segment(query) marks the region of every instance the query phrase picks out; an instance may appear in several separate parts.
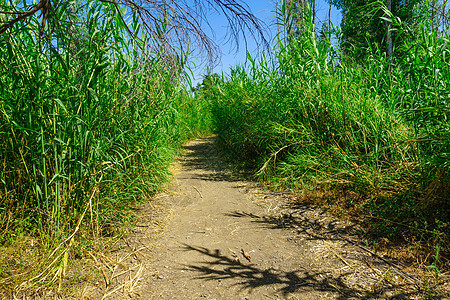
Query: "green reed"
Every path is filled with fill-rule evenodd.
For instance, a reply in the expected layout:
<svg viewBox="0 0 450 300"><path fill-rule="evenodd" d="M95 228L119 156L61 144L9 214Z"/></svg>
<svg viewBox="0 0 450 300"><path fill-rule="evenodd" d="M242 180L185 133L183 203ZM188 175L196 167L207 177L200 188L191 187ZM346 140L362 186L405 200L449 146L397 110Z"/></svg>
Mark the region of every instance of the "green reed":
<svg viewBox="0 0 450 300"><path fill-rule="evenodd" d="M59 263L64 256L64 271L67 264L67 254L79 229L84 230L84 237L108 234L130 216L130 206L152 195L169 176L168 166L181 143L192 137L208 131L208 125L202 116L207 115L207 106L201 106L182 89L182 63L171 65L158 54L158 47L145 47L154 41L140 33L139 25L134 17L125 24L113 9L108 9L108 4L92 3L77 16L68 15L68 3L55 7L60 19L68 21L57 28L51 28L45 36L39 38L40 21L36 16L25 26L18 24L0 38L0 243L8 244L23 235L37 238L50 255L40 252L39 263L32 275L23 275L28 279L44 269L43 273L26 283L31 285L44 282L52 274L64 274ZM0 274L22 272L26 265L13 267L0 263ZM140 40L131 39L126 25L138 36ZM2 286L12 286L3 280Z"/></svg>
<svg viewBox="0 0 450 300"><path fill-rule="evenodd" d="M448 158L450 141L448 120L449 92L448 35L430 32L425 24L414 29L398 21L394 24L401 43L391 59L381 51L373 51L363 63L353 61L351 56L344 56L332 42L333 31L317 36L311 19L302 26L299 32L292 30L289 13L283 9L279 16L280 23L286 30L280 33L275 51L276 59L268 61L264 56L258 61L250 56L247 66L232 68L230 77L217 87L212 100L215 125L222 145L236 158L252 168L256 176L277 188L297 190L304 198L319 197L320 201L340 203L343 208L348 207L386 220L389 228L380 223L375 224L379 230L394 232L394 226L389 220L406 224L400 230L414 231L412 222L417 221L433 225L441 234L439 240L447 240L448 231L442 224L450 210L447 196L450 192ZM381 9L386 9L379 3Z"/></svg>

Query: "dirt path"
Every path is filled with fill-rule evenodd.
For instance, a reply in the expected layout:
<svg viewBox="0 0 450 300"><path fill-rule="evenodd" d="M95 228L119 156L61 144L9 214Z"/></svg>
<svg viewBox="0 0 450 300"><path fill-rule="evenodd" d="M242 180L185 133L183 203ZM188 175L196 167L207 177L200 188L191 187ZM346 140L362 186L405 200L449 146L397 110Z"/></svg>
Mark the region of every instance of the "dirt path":
<svg viewBox="0 0 450 300"><path fill-rule="evenodd" d="M127 295L142 299L373 299L415 299L415 295L407 280L397 274L389 265L350 243L346 238L355 238L353 225L334 220L321 210L305 205L290 203L280 195L264 193L253 184L239 181L226 171L213 146L213 137L194 141L185 146L186 154L177 167L175 179L166 192L159 195L154 205L142 213L141 221L117 255L119 263L115 274L101 292L104 298L122 298ZM247 260L241 251L252 257ZM160 214L154 215L160 209Z"/></svg>

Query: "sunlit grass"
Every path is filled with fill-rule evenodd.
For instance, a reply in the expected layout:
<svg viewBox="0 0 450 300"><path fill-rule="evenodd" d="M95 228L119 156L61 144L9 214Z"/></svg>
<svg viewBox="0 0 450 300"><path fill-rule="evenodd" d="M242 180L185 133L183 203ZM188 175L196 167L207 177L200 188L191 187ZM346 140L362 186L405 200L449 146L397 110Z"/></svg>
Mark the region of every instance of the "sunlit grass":
<svg viewBox="0 0 450 300"><path fill-rule="evenodd" d="M432 33L424 26L415 31L399 23L402 44L398 46L400 55L390 58L380 51L371 53L366 61L356 63L349 57L344 57L325 35L319 39L314 33L314 27L307 23L298 36L292 35L279 39L275 61L267 61L264 57L258 61L250 57L247 67L234 67L231 76L216 88L212 101L215 124L222 145L234 158L245 161L257 177L277 189L291 189L303 199L312 199L325 204L333 204L343 210L353 210L360 216L366 215L379 218L372 229L397 238L407 233L419 236L433 247L448 244L448 225L450 182L449 164L450 130L449 121L450 89L448 83L450 71L447 59L449 52L447 34ZM319 190L322 197L312 197ZM447 248L440 253L449 253Z"/></svg>
<svg viewBox="0 0 450 300"><path fill-rule="evenodd" d="M152 196L169 178L169 165L181 144L188 139L210 132L208 103L199 103L184 91L179 65L171 66L155 53L149 52L146 47L137 48L118 16L97 4L89 6L85 13L87 21L63 34L56 31L41 39L37 36L40 26L38 18L32 18L26 27L14 26L11 33L0 36L0 244L3 254L0 258L0 286L4 289L26 290L34 287L49 286L60 281L66 273L69 254L73 257L74 246L78 241L111 234L124 222L131 219L135 205ZM28 251L19 251L26 241L32 241ZM138 32L139 26L133 23L130 28ZM144 35L141 40L144 45L148 41ZM15 254L9 259L5 259L11 251ZM62 11L61 19L67 18Z"/></svg>

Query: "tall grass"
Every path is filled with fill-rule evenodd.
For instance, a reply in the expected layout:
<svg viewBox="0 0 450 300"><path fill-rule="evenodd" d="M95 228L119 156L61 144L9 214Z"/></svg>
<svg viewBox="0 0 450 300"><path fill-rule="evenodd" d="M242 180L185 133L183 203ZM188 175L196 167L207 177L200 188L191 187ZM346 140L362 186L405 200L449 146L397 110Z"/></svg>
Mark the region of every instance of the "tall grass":
<svg viewBox="0 0 450 300"><path fill-rule="evenodd" d="M128 25L140 39L141 47L130 36L124 23L112 7L93 3L75 18L66 3L56 7L61 20L67 20L66 28L54 28L43 39L39 38L40 22L39 17L31 18L27 25L18 24L0 37L0 243L5 247L19 243L26 236L38 241L41 247L37 250L33 268L27 267L26 250L19 247L11 258L6 250L0 257L0 271L1 285L8 290L22 281L21 288L44 284L62 276L66 269L69 250L78 238L77 232L82 230L85 237L109 234L113 228L129 216L126 212L129 206L152 195L169 176L168 165L177 149L186 139L205 132L208 126L202 118L207 112L207 106L201 106L182 89L182 64L172 65L159 56L157 46L152 53L146 45L157 42L141 34L139 24L133 18Z"/></svg>
<svg viewBox="0 0 450 300"><path fill-rule="evenodd" d="M424 24L414 30L396 20L397 34L402 42L397 48L398 55L390 59L381 50L371 49L369 58L363 63L355 63L350 56L344 57L332 42L332 32L317 36L310 18L298 33L292 28L290 16L281 8L280 20L286 33L279 34L275 60L267 60L263 57L258 61L249 56L249 63L244 67L232 68L230 77L218 86L212 102L216 128L223 146L253 169L256 176L278 189L291 189L304 198L315 198L322 202L338 204L344 212L354 211L369 218L364 225L395 239L409 232L440 245L448 242L447 216L450 212L448 197L450 193L449 152L450 139L448 113L450 90L449 85L448 38L446 34L431 33Z"/></svg>

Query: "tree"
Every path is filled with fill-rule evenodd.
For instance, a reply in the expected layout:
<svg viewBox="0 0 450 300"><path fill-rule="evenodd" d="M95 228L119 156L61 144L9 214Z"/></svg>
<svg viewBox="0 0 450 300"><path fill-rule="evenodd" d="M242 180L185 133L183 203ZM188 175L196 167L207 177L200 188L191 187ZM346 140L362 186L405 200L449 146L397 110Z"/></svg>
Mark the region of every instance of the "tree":
<svg viewBox="0 0 450 300"><path fill-rule="evenodd" d="M147 47L152 48L152 53L156 47L163 49L160 53L175 57L181 52L188 52L192 49L202 50L206 51L209 61L214 61L218 56L218 47L204 31L204 26L209 26L207 15L212 11L224 15L227 19L229 24L228 31L229 36L239 48L239 36L246 31L263 45L269 47L264 35L264 25L250 11L247 5L240 0L144 0L140 1L134 0L100 0L80 1L77 6L78 11L94 3L101 5L104 11L116 12L118 26L125 26L131 38L135 39L136 43L140 48ZM73 6L74 1L54 0L41 0L35 5L28 1L4 2L0 6L0 35L7 34L13 26L26 26L28 19L38 14L42 15L39 37L57 32L62 35L70 33L71 27L66 24L72 24ZM134 16L141 27L138 32L129 26L129 20ZM140 38L144 35L150 36L154 42L153 44L144 44Z"/></svg>
<svg viewBox="0 0 450 300"><path fill-rule="evenodd" d="M362 59L368 55L372 51L379 49L385 52L390 56L395 48L394 42L396 37L389 23L386 19L388 18L385 11L381 8L383 5L391 12L394 17L400 18L402 22L413 23L414 11L417 4L423 2L423 0L380 0L376 1L372 0L330 0L329 2L336 6L337 8L342 10L343 16L341 27L343 36L343 42L342 46L346 55L351 56L358 60Z"/></svg>
<svg viewBox="0 0 450 300"><path fill-rule="evenodd" d="M315 32L315 0L283 0L281 3L279 18L280 23L278 24L283 24L283 34L285 38L285 43L289 43L291 39L302 39L305 32ZM277 6L278 8L278 1Z"/></svg>
<svg viewBox="0 0 450 300"><path fill-rule="evenodd" d="M292 26L291 30L296 31L302 31L303 27L305 26L305 22L308 22L310 19L307 17L310 9L312 14L312 20L313 25L315 22L315 0L286 0L284 4L284 10L285 15L289 17Z"/></svg>

